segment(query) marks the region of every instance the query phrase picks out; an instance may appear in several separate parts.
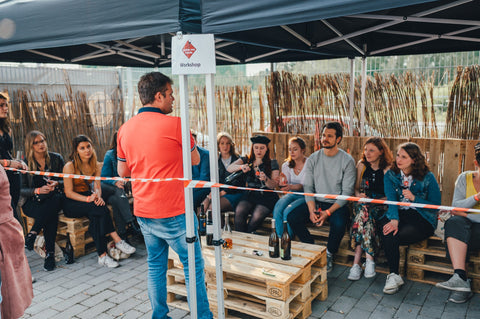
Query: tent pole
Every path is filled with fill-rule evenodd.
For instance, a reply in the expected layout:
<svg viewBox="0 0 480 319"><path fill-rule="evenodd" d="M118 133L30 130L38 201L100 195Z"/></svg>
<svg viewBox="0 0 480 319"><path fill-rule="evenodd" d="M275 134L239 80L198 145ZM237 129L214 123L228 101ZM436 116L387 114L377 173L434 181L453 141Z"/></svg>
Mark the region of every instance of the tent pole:
<svg viewBox="0 0 480 319"><path fill-rule="evenodd" d="M180 106L182 137L183 169L185 179L192 180L192 168L190 142L190 130L188 106L188 80L187 75L179 75ZM188 249L189 282L190 302L190 310L191 318L197 319L197 306L195 260L195 242L187 243ZM193 193L191 188L188 187L184 188L185 194L185 208L186 230L186 237L191 238L195 237L193 207Z"/></svg>
<svg viewBox="0 0 480 319"><path fill-rule="evenodd" d="M216 140L217 131L216 128L215 95L214 74L206 74L206 93L208 129L209 141L208 145L209 149L210 173L210 181L217 183L219 182L218 164L218 152ZM218 319L224 319L225 317L223 287L222 253L222 246L215 246L216 283L218 294L217 293L218 315ZM212 210L214 233L214 240L221 240L221 219L220 196L220 189L217 187L211 187L212 203Z"/></svg>
<svg viewBox="0 0 480 319"><path fill-rule="evenodd" d="M349 131L349 135L353 137L354 125L354 101L355 81L355 58L351 58L350 61L350 86L349 107L350 105L349 112L350 122Z"/></svg>
<svg viewBox="0 0 480 319"><path fill-rule="evenodd" d="M365 97L366 91L366 56L362 57L362 75L361 96L361 113L360 130L360 134L362 137L365 136L365 109L366 95Z"/></svg>

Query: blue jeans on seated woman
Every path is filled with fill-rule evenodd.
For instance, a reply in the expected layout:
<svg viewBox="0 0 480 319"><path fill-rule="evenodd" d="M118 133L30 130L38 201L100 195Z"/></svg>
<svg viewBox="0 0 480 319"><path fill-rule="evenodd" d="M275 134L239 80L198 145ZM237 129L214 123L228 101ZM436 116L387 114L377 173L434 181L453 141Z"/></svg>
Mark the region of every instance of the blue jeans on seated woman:
<svg viewBox="0 0 480 319"><path fill-rule="evenodd" d="M170 246L177 253L184 267L184 271L190 309L194 305L190 305L188 250L186 239L186 226L185 213L174 217L158 219L136 217L141 228L148 254L147 262L148 264L148 293L153 311L152 318L171 318L167 315L169 311L167 304L166 274L168 267L168 254ZM199 319L212 319L213 315L209 308L209 304L206 290L204 272L204 263L199 242L195 241L195 262L196 282L197 304L197 314ZM198 222L195 216L194 221L195 234L198 238Z"/></svg>
<svg viewBox="0 0 480 319"><path fill-rule="evenodd" d="M287 194L280 198L276 204L273 211L273 217L275 220L275 226L278 236L282 236L283 232L283 222L287 221L287 217L289 213L298 207L305 204L305 198L303 195L291 194ZM289 224L288 226L288 232L291 238L293 238L293 232Z"/></svg>

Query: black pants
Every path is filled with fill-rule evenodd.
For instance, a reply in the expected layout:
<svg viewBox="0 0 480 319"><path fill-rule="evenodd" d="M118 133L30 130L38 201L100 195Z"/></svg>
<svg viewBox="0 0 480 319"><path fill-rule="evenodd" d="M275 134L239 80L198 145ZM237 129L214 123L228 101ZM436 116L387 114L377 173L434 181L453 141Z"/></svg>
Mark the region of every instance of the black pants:
<svg viewBox="0 0 480 319"><path fill-rule="evenodd" d="M97 206L92 202L81 202L66 198L64 204L64 212L65 216L71 218L86 217L90 220L89 231L94 241L98 255L101 255L106 252L107 240L106 235L115 231L107 206ZM89 196L89 193L81 195Z"/></svg>
<svg viewBox="0 0 480 319"><path fill-rule="evenodd" d="M20 197L21 181L21 174L17 172L10 171L6 171L6 172L10 185L11 204L13 211L14 216L21 224L22 225L23 223L20 218L17 212L16 208Z"/></svg>
<svg viewBox="0 0 480 319"><path fill-rule="evenodd" d="M113 185L103 183L101 184L102 190L102 197L106 203L111 205L113 209L113 216L117 230L120 235L125 233L127 224L133 222L134 218L131 212L130 207L129 201L125 194L124 190Z"/></svg>
<svg viewBox="0 0 480 319"><path fill-rule="evenodd" d="M469 219L465 217L459 216L451 216L445 223L445 242L449 236L461 241L467 245L469 251L477 251L480 247L480 223L475 223ZM448 249L448 245L445 243L447 250L447 257L450 258ZM468 251L466 257L466 259L468 255Z"/></svg>
<svg viewBox="0 0 480 319"><path fill-rule="evenodd" d="M331 214L328 220L330 227L329 236L327 246L328 251L333 254L337 252L343 237L345 233L346 227L350 219L350 212L347 205L344 205ZM307 204L306 203L299 206L288 214L287 221L295 235L299 237L300 241L313 244L314 242L314 238L307 229L307 225L311 224L310 216ZM324 210L329 208L334 204L323 202L316 202L316 207L320 206Z"/></svg>
<svg viewBox="0 0 480 319"><path fill-rule="evenodd" d="M63 194L55 192L52 196L40 202L30 199L23 205L23 210L26 215L35 219L34 225L32 227L31 231L38 233L43 229L46 251L49 252L54 252L58 221L58 215L63 205L64 198Z"/></svg>
<svg viewBox="0 0 480 319"><path fill-rule="evenodd" d="M434 231L433 226L414 209L402 210L399 209L399 220L398 231L395 236L392 232L387 235L383 235L383 226L391 221L385 217L378 222L379 231L382 235L384 250L391 273L399 274L399 262L400 258L399 249L399 245L409 245L425 239L433 235Z"/></svg>

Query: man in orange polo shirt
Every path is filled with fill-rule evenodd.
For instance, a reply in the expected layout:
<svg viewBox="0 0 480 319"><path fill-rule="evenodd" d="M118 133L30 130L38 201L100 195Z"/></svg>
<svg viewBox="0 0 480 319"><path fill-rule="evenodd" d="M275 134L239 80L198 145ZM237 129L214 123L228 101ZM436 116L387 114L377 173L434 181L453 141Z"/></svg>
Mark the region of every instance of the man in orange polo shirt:
<svg viewBox="0 0 480 319"><path fill-rule="evenodd" d="M117 142L118 170L120 176L130 176L134 178L183 178L181 118L166 115L172 112L174 99L172 88L173 81L162 73L152 72L142 76L138 84L138 92L143 106L136 115L119 128ZM175 250L183 264L187 288L189 293L188 254L187 250L184 190L182 181L171 181L169 182L132 182L132 190L135 201L134 211L143 234L148 254L148 292L153 311L152 318L168 318L166 279L169 246ZM196 271L197 311L199 318L213 318L209 305L205 286L204 265L198 240L195 244L195 267ZM191 146L192 164L196 165L201 161L192 136L190 136ZM195 217L195 229L197 233L198 223Z"/></svg>

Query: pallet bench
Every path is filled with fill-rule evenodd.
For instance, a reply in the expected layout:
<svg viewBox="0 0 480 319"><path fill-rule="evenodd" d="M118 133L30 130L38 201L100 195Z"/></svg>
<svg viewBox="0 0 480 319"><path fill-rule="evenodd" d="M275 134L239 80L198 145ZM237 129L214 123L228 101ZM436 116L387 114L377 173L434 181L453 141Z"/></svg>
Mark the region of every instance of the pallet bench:
<svg viewBox="0 0 480 319"><path fill-rule="evenodd" d="M277 258L268 258L268 237L257 235L232 232L233 248L229 250L223 250L222 263L226 317L229 310L238 312L259 318L307 318L311 313L311 304L314 299L325 300L328 295L326 264L326 248L322 246L306 244L298 242L292 242L292 259L288 261ZM182 266L174 252L170 251L169 269L167 273L167 281L168 301L171 306L178 307L185 309L187 305L178 301L176 295L182 295L185 290ZM206 281L208 297L212 308L212 312L217 313L217 297L215 259L213 247L204 245L202 249L205 262ZM252 255L253 249L264 252L262 256Z"/></svg>

